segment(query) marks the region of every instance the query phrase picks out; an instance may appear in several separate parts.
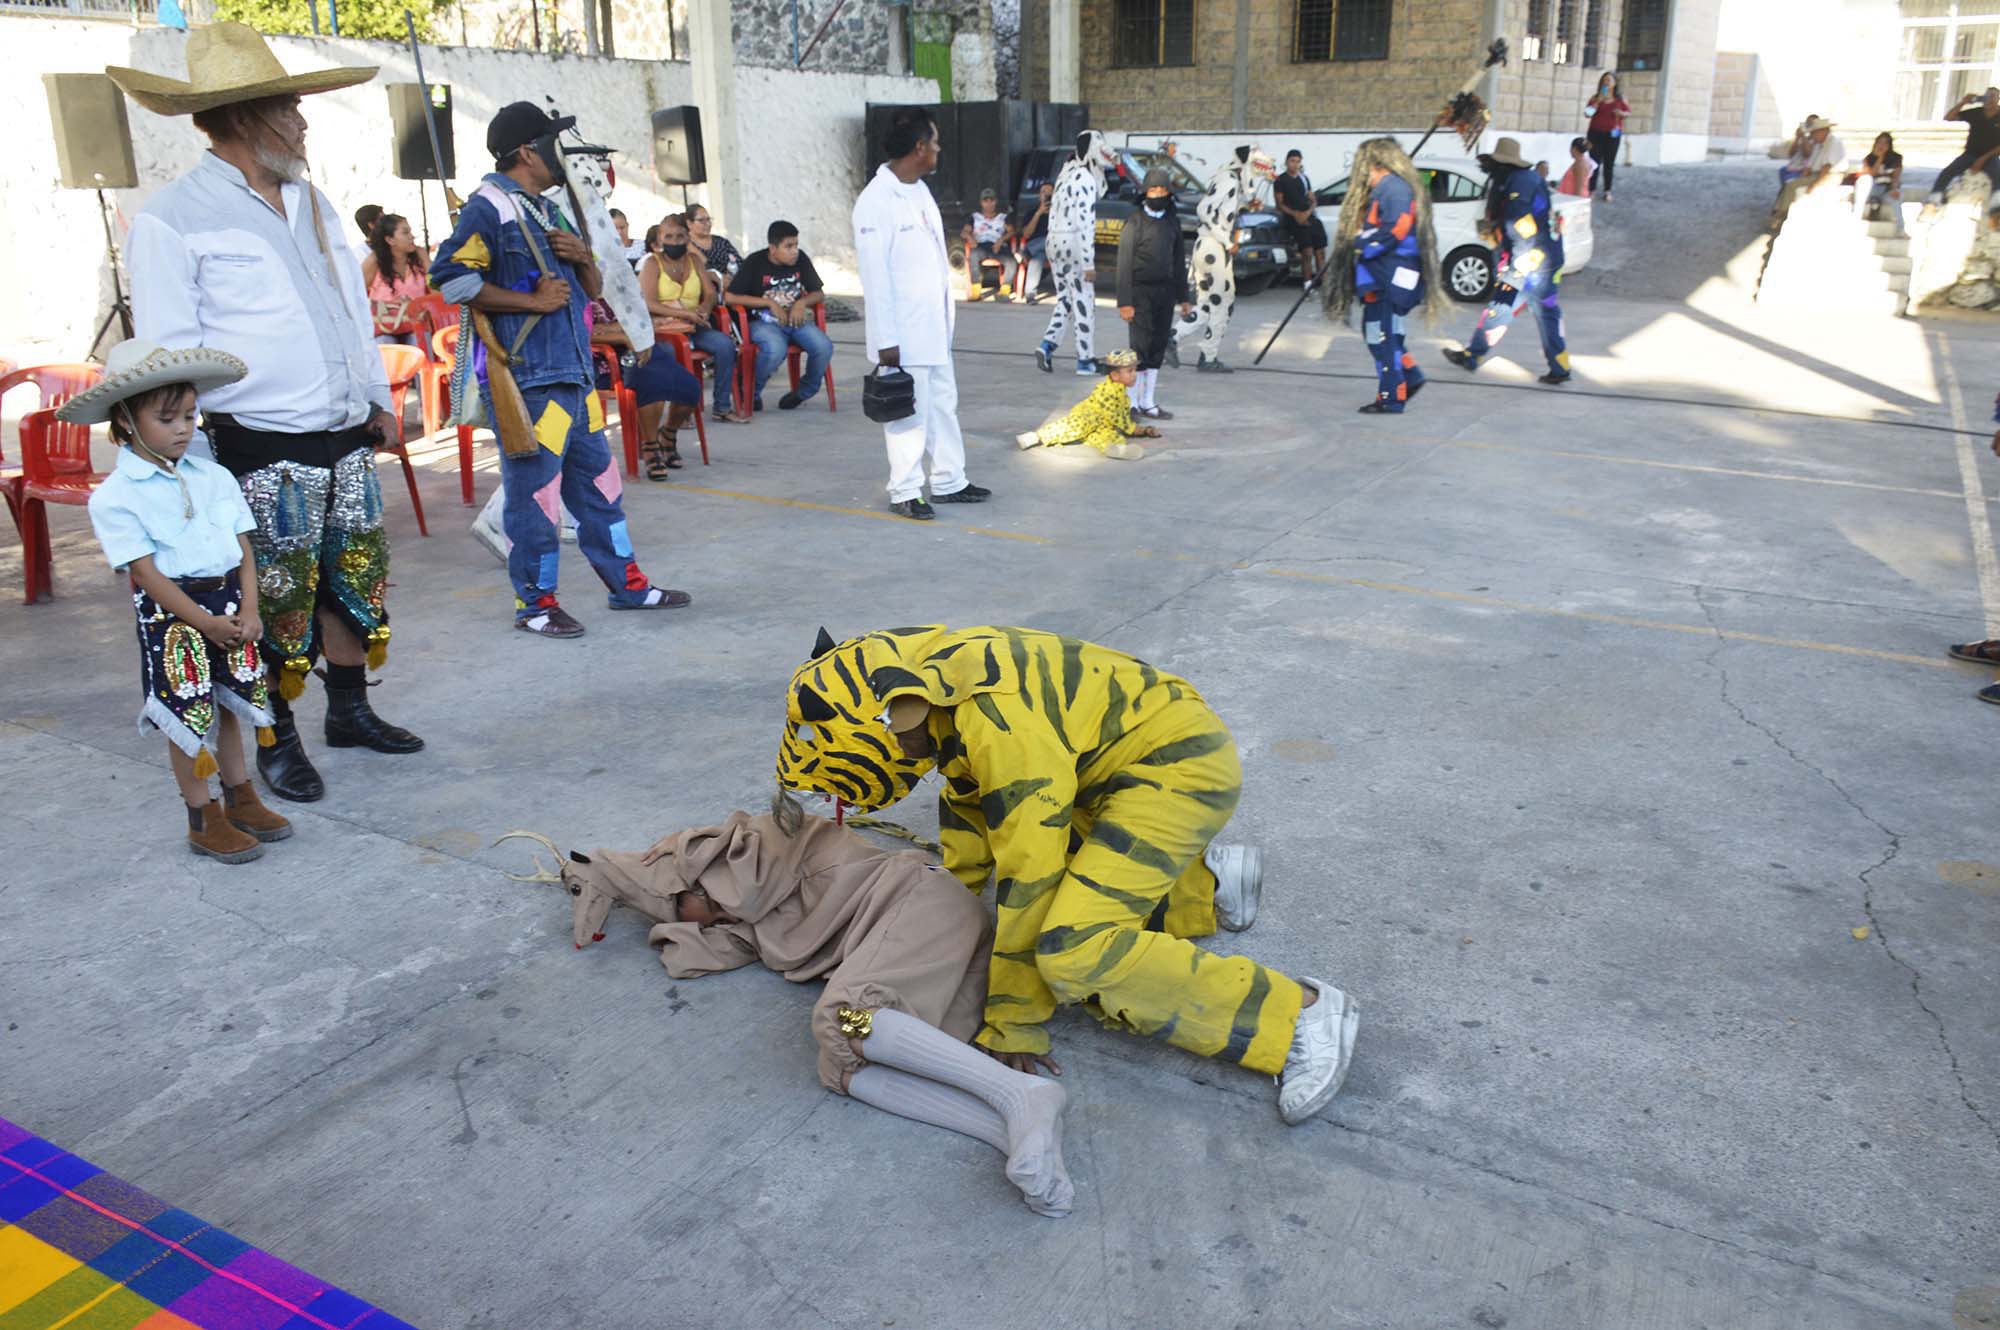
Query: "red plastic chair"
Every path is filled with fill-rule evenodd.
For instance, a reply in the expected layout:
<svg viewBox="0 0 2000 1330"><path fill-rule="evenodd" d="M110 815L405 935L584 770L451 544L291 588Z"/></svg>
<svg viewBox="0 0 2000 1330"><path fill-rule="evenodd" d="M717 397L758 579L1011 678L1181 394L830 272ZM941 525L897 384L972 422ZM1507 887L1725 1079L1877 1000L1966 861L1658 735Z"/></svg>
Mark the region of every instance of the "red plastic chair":
<svg viewBox="0 0 2000 1330"><path fill-rule="evenodd" d="M619 360L620 348L609 344L593 342L592 347L594 358L606 374L610 387L600 391L600 400L608 395L618 414L627 477L637 477L640 443L636 393L625 385Z"/></svg>
<svg viewBox="0 0 2000 1330"><path fill-rule="evenodd" d="M426 353L418 348L398 345L379 345L377 349L383 363L397 426L395 442L378 445L377 452L397 455L404 472L421 536L427 537L428 533L417 484L405 439L404 406L409 388L419 382L429 363Z"/></svg>
<svg viewBox="0 0 2000 1330"><path fill-rule="evenodd" d="M103 379L100 366L84 363L55 364L17 368L10 363L0 362L0 398L20 387L34 387L37 397L36 409L50 409ZM35 602L37 586L45 588L51 563L44 529L40 531L41 544L37 546L30 541L37 533L29 528L24 515L26 472L21 463L7 464L4 459L4 449L0 449L0 491L23 544L24 564L30 589L28 603ZM25 444L26 424L23 420L22 448Z"/></svg>
<svg viewBox="0 0 2000 1330"><path fill-rule="evenodd" d="M430 339L434 357L434 364L425 371L424 386L434 394L434 402L442 404L454 368L456 351L461 325L455 323L438 330ZM474 504L473 468L473 431L469 425L455 426L461 483L462 501L467 507ZM433 405L436 418L442 419L442 405Z"/></svg>
<svg viewBox="0 0 2000 1330"><path fill-rule="evenodd" d="M750 334L751 310L741 306L730 306L730 310L736 321L740 345L739 358L740 395L737 409L755 411L755 390L756 346ZM787 345L787 365L792 391L796 392L800 383L802 353L796 345ZM830 411L837 411L833 365L830 359L825 374L826 396ZM825 333L827 323L825 304L814 305L815 323Z"/></svg>
<svg viewBox="0 0 2000 1330"><path fill-rule="evenodd" d="M52 408L29 413L21 423L22 458L25 476L20 513L26 569L26 604L53 598L52 562L46 503L86 507L92 491L108 477L91 469L89 426L58 421Z"/></svg>
<svg viewBox="0 0 2000 1330"><path fill-rule="evenodd" d="M679 333L660 333L656 331L656 343L670 347L681 367L693 376L699 387L703 378L700 365L711 358L707 354L694 348L689 338ZM698 395L694 410L694 420L704 467L710 464L709 451L705 428L705 409L703 403L707 392L704 388ZM657 344L653 354L661 354Z"/></svg>

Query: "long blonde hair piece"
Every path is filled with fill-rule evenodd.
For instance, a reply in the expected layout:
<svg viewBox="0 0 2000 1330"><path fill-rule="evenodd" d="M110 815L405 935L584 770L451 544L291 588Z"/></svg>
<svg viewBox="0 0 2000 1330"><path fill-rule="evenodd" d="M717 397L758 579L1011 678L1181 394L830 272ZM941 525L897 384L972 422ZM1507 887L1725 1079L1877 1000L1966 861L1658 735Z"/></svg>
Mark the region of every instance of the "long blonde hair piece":
<svg viewBox="0 0 2000 1330"><path fill-rule="evenodd" d="M1426 324L1434 324L1447 310L1437 258L1428 187L1409 155L1392 136L1366 140L1357 147L1350 170L1348 188L1339 214L1332 258L1324 288L1324 304L1328 316L1343 321L1356 297L1355 275L1357 239L1370 195L1368 175L1377 166L1403 179L1410 186L1415 202L1420 268L1425 284L1425 295L1420 308Z"/></svg>

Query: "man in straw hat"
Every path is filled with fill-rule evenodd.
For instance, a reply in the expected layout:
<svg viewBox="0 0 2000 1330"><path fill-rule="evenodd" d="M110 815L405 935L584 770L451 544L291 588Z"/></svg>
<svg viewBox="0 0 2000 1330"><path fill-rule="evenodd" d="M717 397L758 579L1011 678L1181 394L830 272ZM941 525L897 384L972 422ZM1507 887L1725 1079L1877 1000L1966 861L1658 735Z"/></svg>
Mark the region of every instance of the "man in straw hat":
<svg viewBox="0 0 2000 1330"><path fill-rule="evenodd" d="M1843 141L1832 134L1833 122L1817 115L1810 115L1795 132L1789 159L1780 172L1781 189L1773 207L1769 228L1774 231L1780 228L1794 203L1802 193L1812 193L1829 181L1837 185L1846 159L1846 150Z"/></svg>
<svg viewBox="0 0 2000 1330"><path fill-rule="evenodd" d="M317 801L325 789L302 744L290 710L317 655L326 656L326 742L402 754L422 749L422 739L377 717L367 701L366 667L380 666L390 637L384 600L389 554L373 454L396 431L359 267L337 234L339 215L321 192L303 180L306 126L300 98L367 81L375 67L340 67L289 75L254 29L227 21L195 30L188 38L186 81L117 66L105 71L137 103L162 116L190 115L212 145L193 168L155 193L134 220L128 245L137 335L170 348L208 347L237 355L250 369L242 381L202 391L199 400L216 459L238 478L257 524L253 539L265 627L264 652L277 672L275 744L258 750L257 767L276 796L295 801Z"/></svg>
<svg viewBox="0 0 2000 1330"><path fill-rule="evenodd" d="M1567 382L1572 377L1557 293L1565 256L1546 182L1524 157L1516 138L1501 137L1491 153L1479 155L1479 163L1490 178L1482 233L1496 248L1495 285L1470 342L1464 349L1446 349L1445 358L1466 371L1475 371L1519 315L1532 307L1538 323L1548 370L1538 381L1554 386Z"/></svg>

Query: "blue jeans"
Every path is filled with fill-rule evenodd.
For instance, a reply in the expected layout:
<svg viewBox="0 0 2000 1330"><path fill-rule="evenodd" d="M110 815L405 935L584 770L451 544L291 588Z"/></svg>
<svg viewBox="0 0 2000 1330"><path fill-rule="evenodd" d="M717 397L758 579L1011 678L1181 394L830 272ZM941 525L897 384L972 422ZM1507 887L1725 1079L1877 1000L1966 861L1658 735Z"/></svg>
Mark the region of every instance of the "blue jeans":
<svg viewBox="0 0 2000 1330"><path fill-rule="evenodd" d="M733 410L733 389L738 353L736 342L728 333L714 328L704 328L694 333L690 340L696 350L707 353L712 359L714 410L720 415Z"/></svg>
<svg viewBox="0 0 2000 1330"><path fill-rule="evenodd" d="M559 557L559 524L565 507L577 522L579 547L609 591L612 604L640 603L651 584L636 563L622 508L622 480L603 433L603 415L596 392L582 385L562 384L522 390L540 445L532 454L500 457L504 492L503 527L511 543L507 568L517 596L517 618L555 604Z"/></svg>
<svg viewBox="0 0 2000 1330"><path fill-rule="evenodd" d="M1467 354L1474 367L1490 353L1492 346L1498 343L1516 317L1531 306L1538 322L1543 351L1552 374L1568 376L1570 371L1556 281L1549 272L1537 272L1523 276L1518 290L1503 285L1497 286L1479 321L1476 332L1466 348Z"/></svg>
<svg viewBox="0 0 2000 1330"><path fill-rule="evenodd" d="M755 394L760 400L769 377L786 361L788 348L795 345L806 355L798 391L800 401L809 400L820 388L833 353L833 345L829 337L813 323L793 328L783 327L775 322L754 318L750 323L751 340L756 346Z"/></svg>

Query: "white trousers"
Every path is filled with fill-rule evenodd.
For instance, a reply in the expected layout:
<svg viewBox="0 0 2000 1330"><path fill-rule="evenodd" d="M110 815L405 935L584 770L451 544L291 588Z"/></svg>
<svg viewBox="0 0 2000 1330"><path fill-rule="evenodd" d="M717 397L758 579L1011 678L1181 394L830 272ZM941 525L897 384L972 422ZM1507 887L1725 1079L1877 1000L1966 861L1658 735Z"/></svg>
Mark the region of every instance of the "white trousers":
<svg viewBox="0 0 2000 1330"><path fill-rule="evenodd" d="M890 474L886 489L892 504L923 497L925 481L925 460L929 460L930 489L933 495L954 493L966 486L963 438L957 417L958 397L953 366L949 361L941 365L903 367L915 383L915 412L910 416L884 426Z"/></svg>

